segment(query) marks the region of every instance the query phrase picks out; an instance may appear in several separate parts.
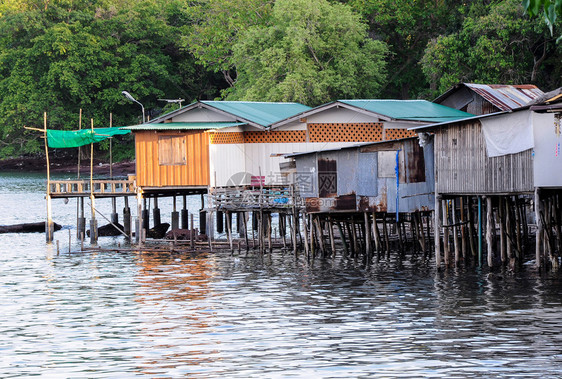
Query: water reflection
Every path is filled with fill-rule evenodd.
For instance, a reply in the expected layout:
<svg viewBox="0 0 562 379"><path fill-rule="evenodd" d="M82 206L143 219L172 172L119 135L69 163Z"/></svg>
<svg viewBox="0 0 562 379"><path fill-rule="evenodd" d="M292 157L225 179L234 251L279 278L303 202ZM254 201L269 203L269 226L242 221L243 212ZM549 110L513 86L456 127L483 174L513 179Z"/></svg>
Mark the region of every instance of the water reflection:
<svg viewBox="0 0 562 379"><path fill-rule="evenodd" d="M218 342L203 336L212 333L210 329L214 323L214 311L205 306L214 295L210 283L216 273L215 268L216 263L215 256L208 254L179 255L166 252L139 252L137 262L139 268L135 282L138 284L136 302L140 303L142 311L139 316L142 321L140 327L143 340L152 342L153 348L148 355L139 355L139 373L153 375L175 371L212 362L218 351L215 346ZM159 350L161 354L156 355Z"/></svg>
<svg viewBox="0 0 562 379"><path fill-rule="evenodd" d="M44 234L0 236L0 378L9 377L179 377L313 377L318 378L383 377L558 377L562 367L561 274L537 275L530 266L519 271L490 273L473 268L436 272L431 262L386 260L373 264L342 258L309 261L280 251L263 257L253 254L232 257L229 253L191 255L120 252L116 251L69 253L63 245L58 256L55 245L45 245ZM44 219L43 179L7 178L0 175L0 225L25 217L26 222ZM73 224L75 205L57 208L65 224ZM117 239L100 240L104 247L116 246Z"/></svg>

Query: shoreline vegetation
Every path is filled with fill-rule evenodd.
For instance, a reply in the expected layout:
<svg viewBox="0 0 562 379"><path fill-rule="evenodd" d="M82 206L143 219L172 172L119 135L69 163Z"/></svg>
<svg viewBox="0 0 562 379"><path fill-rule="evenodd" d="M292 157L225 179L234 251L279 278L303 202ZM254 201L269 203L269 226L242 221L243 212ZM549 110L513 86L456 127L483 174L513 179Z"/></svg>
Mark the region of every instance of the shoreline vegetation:
<svg viewBox="0 0 562 379"><path fill-rule="evenodd" d="M0 172L11 172L46 173L46 161L44 156L28 156L24 157L12 158L0 160ZM62 173L77 174L77 166L78 162L75 158L63 157L50 157L50 173ZM135 161L125 160L127 161L114 162L112 167L113 177L127 177L128 174L135 175ZM93 171L96 176L105 176L109 177L110 169L110 164L106 160L94 159L94 166ZM90 173L90 159L83 159L80 168L80 176L85 179Z"/></svg>

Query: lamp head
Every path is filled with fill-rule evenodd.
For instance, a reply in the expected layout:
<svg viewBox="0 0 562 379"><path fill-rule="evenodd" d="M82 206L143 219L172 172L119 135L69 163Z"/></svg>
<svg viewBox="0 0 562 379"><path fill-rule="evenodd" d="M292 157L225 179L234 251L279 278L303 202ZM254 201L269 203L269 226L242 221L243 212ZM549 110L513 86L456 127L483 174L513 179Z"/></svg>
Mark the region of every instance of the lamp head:
<svg viewBox="0 0 562 379"><path fill-rule="evenodd" d="M130 93L126 91L122 91L122 94L128 99L132 101L136 102L136 101L132 95Z"/></svg>

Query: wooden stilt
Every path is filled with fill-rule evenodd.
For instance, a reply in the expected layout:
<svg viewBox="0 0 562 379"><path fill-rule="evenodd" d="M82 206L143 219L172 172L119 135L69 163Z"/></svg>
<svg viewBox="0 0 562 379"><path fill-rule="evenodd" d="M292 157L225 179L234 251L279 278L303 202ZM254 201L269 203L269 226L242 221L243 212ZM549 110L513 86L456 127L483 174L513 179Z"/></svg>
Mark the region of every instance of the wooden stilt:
<svg viewBox="0 0 562 379"><path fill-rule="evenodd" d="M307 219L306 221L307 216L304 210L303 211L302 218L303 230L303 234L305 253L307 259L310 259L310 248L308 240L308 236Z"/></svg>
<svg viewBox="0 0 562 379"><path fill-rule="evenodd" d="M492 268L493 266L493 216L492 199L489 195L487 198L486 196L487 226L487 231L486 235L487 245L487 262L489 267Z"/></svg>
<svg viewBox="0 0 562 379"><path fill-rule="evenodd" d="M455 265L459 266L461 256L459 239L458 238L458 228L457 224L456 207L456 198L451 199L451 210L453 226L452 231L453 229L453 238L455 253Z"/></svg>
<svg viewBox="0 0 562 379"><path fill-rule="evenodd" d="M356 256L357 258L358 250L358 246L356 233L355 228L355 223L353 219L354 218L351 218L351 222L347 224L348 226L348 233L350 237L351 243L351 256L355 258Z"/></svg>
<svg viewBox="0 0 562 379"><path fill-rule="evenodd" d="M380 234L378 227L377 222L376 212L372 212L373 219L373 223L372 225L374 238L375 240L375 248L377 252L377 258L380 259L380 255L382 251L382 244Z"/></svg>
<svg viewBox="0 0 562 379"><path fill-rule="evenodd" d="M388 225L386 219L386 214L383 214L383 223L384 241L385 243L386 257L388 261L390 258L390 240L389 236Z"/></svg>
<svg viewBox="0 0 562 379"><path fill-rule="evenodd" d="M234 253L233 244L232 230L231 217L231 213L228 211L226 211L226 215L225 213L227 219L226 226L227 232L227 236L230 248L231 254L233 254Z"/></svg>
<svg viewBox="0 0 562 379"><path fill-rule="evenodd" d="M511 266L513 267L515 258L513 252L513 235L514 237L512 221L511 202L509 197L505 197L504 202L505 206L504 210L505 218L505 224L506 242L505 240L506 255L509 260Z"/></svg>
<svg viewBox="0 0 562 379"><path fill-rule="evenodd" d="M247 231L248 224L247 226L248 214L245 212L243 212L243 222L246 233L244 234L246 249L246 253L250 252L249 251L249 239Z"/></svg>
<svg viewBox="0 0 562 379"><path fill-rule="evenodd" d="M344 250L344 256L348 256L349 254L349 249L348 244L346 240L345 235L340 222L338 221L336 224L340 238L342 242Z"/></svg>
<svg viewBox="0 0 562 379"><path fill-rule="evenodd" d="M472 207L472 200L469 196L467 199L467 212L468 226L468 239L471 252L471 257L475 263L477 258L477 253L474 238L475 234L474 215Z"/></svg>
<svg viewBox="0 0 562 379"><path fill-rule="evenodd" d="M462 260L466 260L468 253L467 255L466 227L465 220L465 216L464 197L460 196L460 205L459 209L460 211L460 220L461 224L460 228L461 238L461 250Z"/></svg>
<svg viewBox="0 0 562 379"><path fill-rule="evenodd" d="M507 205L503 196L498 197L498 221L500 229L499 233L500 235L500 255L502 264L507 264L506 236L506 213Z"/></svg>
<svg viewBox="0 0 562 379"><path fill-rule="evenodd" d="M372 253L371 240L371 232L370 234L371 229L369 220L369 216L367 212L364 212L364 227L365 241L365 245L366 255L369 260Z"/></svg>
<svg viewBox="0 0 562 379"><path fill-rule="evenodd" d="M312 222L312 215L309 215L310 236L310 243L311 257L314 258L315 258L315 251L316 253L315 245L316 245L315 241L314 230L315 228Z"/></svg>
<svg viewBox="0 0 562 379"><path fill-rule="evenodd" d="M313 219L313 223L316 230L316 234L320 253L323 258L327 257L326 256L326 253L323 235L323 233L319 216L317 216Z"/></svg>
<svg viewBox="0 0 562 379"><path fill-rule="evenodd" d="M440 196L436 192L435 197L434 223L434 233L435 255L435 262L438 269L441 265L441 240L440 236L441 232L441 205L442 201Z"/></svg>
<svg viewBox="0 0 562 379"><path fill-rule="evenodd" d="M448 227L443 227L443 241L444 259L444 263L446 267L450 266L450 252L449 235L449 231ZM443 200L443 205L442 209L443 215L442 221L444 225L449 225L448 214L448 204L447 200Z"/></svg>
<svg viewBox="0 0 562 379"><path fill-rule="evenodd" d="M336 251L334 235L333 228L333 221L331 217L329 217L327 224L328 229L329 233L330 243L332 257L335 258L336 256Z"/></svg>

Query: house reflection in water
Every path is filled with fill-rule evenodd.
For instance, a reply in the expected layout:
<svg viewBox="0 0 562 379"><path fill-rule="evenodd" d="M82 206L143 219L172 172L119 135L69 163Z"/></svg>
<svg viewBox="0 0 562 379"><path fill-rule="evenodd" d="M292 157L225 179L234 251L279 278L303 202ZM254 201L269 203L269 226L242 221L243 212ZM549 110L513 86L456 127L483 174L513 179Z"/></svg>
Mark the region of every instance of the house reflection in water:
<svg viewBox="0 0 562 379"><path fill-rule="evenodd" d="M215 274L216 261L214 255L173 255L168 252L156 253L141 252L138 257L138 275L136 279L139 292L136 301L140 304L138 319L142 320L138 332L150 349L139 349L140 351L151 352L144 357L137 357L145 362L138 369L139 373L153 375L172 372L177 369L213 362L218 353L217 342L207 335L212 332L214 313L210 308L208 299L214 296L210 284Z"/></svg>

